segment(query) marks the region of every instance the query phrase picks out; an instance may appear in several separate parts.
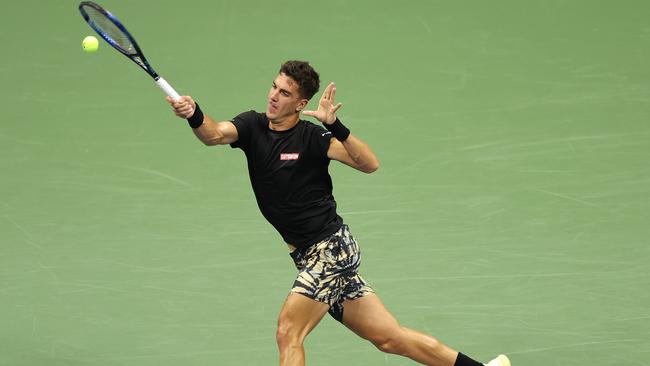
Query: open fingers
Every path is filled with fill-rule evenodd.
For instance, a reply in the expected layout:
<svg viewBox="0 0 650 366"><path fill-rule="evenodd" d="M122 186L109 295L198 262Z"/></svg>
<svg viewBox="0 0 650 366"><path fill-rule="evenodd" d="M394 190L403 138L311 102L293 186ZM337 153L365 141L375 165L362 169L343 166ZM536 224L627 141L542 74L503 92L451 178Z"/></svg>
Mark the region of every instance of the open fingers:
<svg viewBox="0 0 650 366"><path fill-rule="evenodd" d="M329 83L323 93L323 99L327 100L331 100L331 98L332 88L334 87L334 83Z"/></svg>

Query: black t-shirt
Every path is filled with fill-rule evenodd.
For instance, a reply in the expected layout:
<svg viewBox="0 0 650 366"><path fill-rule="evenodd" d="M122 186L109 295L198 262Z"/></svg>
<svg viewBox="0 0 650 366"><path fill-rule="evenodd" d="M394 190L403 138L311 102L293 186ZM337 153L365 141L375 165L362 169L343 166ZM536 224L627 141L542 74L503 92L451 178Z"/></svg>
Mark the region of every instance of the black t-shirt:
<svg viewBox="0 0 650 366"><path fill-rule="evenodd" d="M258 205L263 215L276 229L286 242L300 248L313 244L336 232L342 224L342 218L336 214L336 203L332 194L332 181L328 171L329 160L327 153L332 135L324 128L301 119L291 130L281 131L274 131L269 128L269 122L265 114L249 111L239 115L232 120L237 129L239 139L230 146L243 149L247 159L250 179Z"/></svg>

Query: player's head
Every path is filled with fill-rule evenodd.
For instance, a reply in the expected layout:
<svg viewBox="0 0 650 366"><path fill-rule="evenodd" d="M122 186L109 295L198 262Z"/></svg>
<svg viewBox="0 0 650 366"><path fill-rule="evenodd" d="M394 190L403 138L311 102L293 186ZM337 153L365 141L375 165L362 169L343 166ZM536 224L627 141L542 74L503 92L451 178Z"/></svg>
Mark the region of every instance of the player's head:
<svg viewBox="0 0 650 366"><path fill-rule="evenodd" d="M282 120L287 117L298 114L306 106L308 102L319 89L319 75L311 66L308 62L300 61L286 61L281 67L278 74L273 83L268 96L267 116L271 121Z"/></svg>
<svg viewBox="0 0 650 366"><path fill-rule="evenodd" d="M309 100L319 91L319 75L308 62L302 61L296 61L294 60L285 62L281 67L278 74L284 74L294 80L298 85L299 92L302 98Z"/></svg>

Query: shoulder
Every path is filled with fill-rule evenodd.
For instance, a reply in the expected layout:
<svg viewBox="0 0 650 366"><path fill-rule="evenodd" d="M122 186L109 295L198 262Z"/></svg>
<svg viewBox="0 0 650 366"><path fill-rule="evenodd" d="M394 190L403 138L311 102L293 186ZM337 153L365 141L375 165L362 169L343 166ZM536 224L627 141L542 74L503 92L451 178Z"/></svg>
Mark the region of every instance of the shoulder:
<svg viewBox="0 0 650 366"><path fill-rule="evenodd" d="M309 121L301 120L304 130L303 137L307 142L311 149L317 156L325 158L327 157L327 152L330 146L332 134L321 125L310 122Z"/></svg>
<svg viewBox="0 0 650 366"><path fill-rule="evenodd" d="M240 147L245 150L249 147L252 137L259 135L264 129L268 122L267 121L265 113L259 113L254 110L249 110L251 111L244 112L231 119L230 122L234 125L237 132L237 142L230 145L233 147Z"/></svg>
<svg viewBox="0 0 650 366"><path fill-rule="evenodd" d="M304 120L300 119L300 123L303 127L305 132L312 135L321 135L329 132L322 126L306 120Z"/></svg>
<svg viewBox="0 0 650 366"><path fill-rule="evenodd" d="M246 112L241 113L235 117L230 120L236 127L240 134L246 134L250 131L254 131L263 130L268 124L268 120L265 113L259 113L255 110L251 110Z"/></svg>
<svg viewBox="0 0 650 366"><path fill-rule="evenodd" d="M238 115L231 120L231 122L235 122L235 120L245 121L247 122L251 121L258 122L264 122L266 119L266 114L264 113L260 113L254 110L248 110L250 111L243 112Z"/></svg>

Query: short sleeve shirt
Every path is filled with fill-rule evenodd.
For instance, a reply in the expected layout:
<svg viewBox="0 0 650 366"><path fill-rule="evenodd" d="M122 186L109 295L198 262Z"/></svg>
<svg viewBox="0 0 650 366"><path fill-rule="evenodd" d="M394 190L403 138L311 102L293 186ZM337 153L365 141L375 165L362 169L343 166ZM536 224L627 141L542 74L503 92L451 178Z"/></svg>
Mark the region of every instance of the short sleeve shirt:
<svg viewBox="0 0 650 366"><path fill-rule="evenodd" d="M332 181L328 171L329 160L327 153L332 135L324 128L302 119L291 129L284 131L274 131L269 128L269 122L265 114L249 111L239 115L232 120L238 132L238 140L230 146L242 149L246 155L250 180L259 207L263 215L275 228L286 242L300 248L313 244L329 236L338 230L342 224L342 219L336 212L336 202L332 193Z"/></svg>

